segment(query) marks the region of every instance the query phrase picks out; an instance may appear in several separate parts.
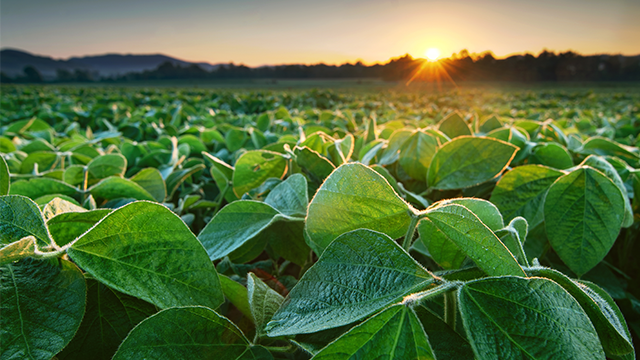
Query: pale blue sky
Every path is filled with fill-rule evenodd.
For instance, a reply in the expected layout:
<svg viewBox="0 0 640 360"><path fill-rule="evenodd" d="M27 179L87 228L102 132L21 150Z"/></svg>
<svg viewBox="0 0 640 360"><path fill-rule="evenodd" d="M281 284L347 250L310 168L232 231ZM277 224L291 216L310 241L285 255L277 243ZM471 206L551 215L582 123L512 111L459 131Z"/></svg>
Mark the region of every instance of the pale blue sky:
<svg viewBox="0 0 640 360"><path fill-rule="evenodd" d="M336 0L262 0L207 1L203 0L114 0L108 1L82 0L2 0L0 4L0 46L20 49L57 58L108 53L161 53L191 61L226 62L244 63L250 65L293 63L339 63L361 59L368 63L382 61L407 53L421 58L427 48L436 47L446 56L465 48L473 52L491 50L499 57L527 51L537 54L544 48L556 51L574 50L584 54L607 53L640 54L640 0L535 0L452 0L448 1Z"/></svg>

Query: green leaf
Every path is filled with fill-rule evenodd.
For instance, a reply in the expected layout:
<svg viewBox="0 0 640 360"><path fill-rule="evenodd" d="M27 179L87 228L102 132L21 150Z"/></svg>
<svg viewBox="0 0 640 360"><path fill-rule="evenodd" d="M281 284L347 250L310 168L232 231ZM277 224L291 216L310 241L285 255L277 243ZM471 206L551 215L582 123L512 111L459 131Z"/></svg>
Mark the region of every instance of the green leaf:
<svg viewBox="0 0 640 360"><path fill-rule="evenodd" d="M87 164L87 169L91 178L96 179L103 179L112 176L116 176L123 177L127 167L127 163L126 159L123 155L116 153L112 154L108 154L96 157Z"/></svg>
<svg viewBox="0 0 640 360"><path fill-rule="evenodd" d="M611 140L603 137L592 137L583 143L583 145L575 151L582 154L591 154L603 156L609 155L618 157L634 165L638 163L639 156L638 153L638 148L634 148L629 146L626 146Z"/></svg>
<svg viewBox="0 0 640 360"><path fill-rule="evenodd" d="M166 197L166 186L161 174L157 169L153 168L145 168L129 179L137 184L149 193L155 200L155 201L160 203L164 201Z"/></svg>
<svg viewBox="0 0 640 360"><path fill-rule="evenodd" d="M502 127L502 124L498 118L494 115L492 116L491 116L487 119L483 121L483 122L479 127L479 131L485 133L487 133L491 131Z"/></svg>
<svg viewBox="0 0 640 360"><path fill-rule="evenodd" d="M600 171L610 179L619 188L624 199L625 211L622 227L628 227L632 225L634 221L634 215L630 200L627 193L626 187L620 176L614 167L606 160L598 156L590 155L580 164L583 165L590 166Z"/></svg>
<svg viewBox="0 0 640 360"><path fill-rule="evenodd" d="M554 281L564 288L570 294L572 295L589 317L599 336L601 342L607 356L620 356L629 355L635 359L632 339L623 316L620 310L608 293L593 283L585 281L574 281L558 271L546 268L534 268L527 272L532 276L546 277Z"/></svg>
<svg viewBox="0 0 640 360"><path fill-rule="evenodd" d="M12 264L8 264L0 267L0 306L2 313L0 317L0 351L3 359L50 359L59 352L71 341L79 327L85 310L86 285L80 270L72 263L63 259L39 260L28 258Z"/></svg>
<svg viewBox="0 0 640 360"><path fill-rule="evenodd" d="M567 169L574 166L572 158L568 151L561 145L557 143L546 143L540 144L533 148L532 154L529 158L529 164L542 164L557 169Z"/></svg>
<svg viewBox="0 0 640 360"><path fill-rule="evenodd" d="M221 283L222 290L225 296L241 313L253 321L253 317L251 311L248 298L248 291L246 287L226 276L219 273L220 284Z"/></svg>
<svg viewBox="0 0 640 360"><path fill-rule="evenodd" d="M205 168L205 164L197 164L197 165L184 169L172 172L166 179L167 196L170 200L177 190L180 185L188 178L195 173Z"/></svg>
<svg viewBox="0 0 640 360"><path fill-rule="evenodd" d="M63 246L79 237L112 211L108 209L98 209L96 210L81 212L69 212L60 214L50 218L47 222L47 226L52 237L58 246Z"/></svg>
<svg viewBox="0 0 640 360"><path fill-rule="evenodd" d="M471 129L458 112L455 112L450 114L441 121L438 125L438 130L445 134L450 138L453 139L460 136L472 135Z"/></svg>
<svg viewBox="0 0 640 360"><path fill-rule="evenodd" d="M33 256L35 252L36 239L32 236L28 236L22 239L0 248L0 266L14 262L30 256Z"/></svg>
<svg viewBox="0 0 640 360"><path fill-rule="evenodd" d="M307 212L307 206L309 202L308 195L306 178L300 174L294 174L276 186L267 196L264 202L276 209L280 212L288 216L294 216L305 217Z"/></svg>
<svg viewBox="0 0 640 360"><path fill-rule="evenodd" d="M157 311L154 306L146 302L114 290L93 279L87 279L87 304L85 313L77 335L61 353L56 356L59 360L84 359L110 360L131 329L143 320Z"/></svg>
<svg viewBox="0 0 640 360"><path fill-rule="evenodd" d="M44 221L43 215L37 205L30 199L23 196L16 195L0 196L0 244L9 244L31 235L35 237L41 246L48 246L51 242L51 238Z"/></svg>
<svg viewBox="0 0 640 360"><path fill-rule="evenodd" d="M230 182L233 176L234 168L218 158L208 153L204 152L202 154L204 158L208 160L212 163L211 170L211 174L217 186L222 190L226 184Z"/></svg>
<svg viewBox="0 0 640 360"><path fill-rule="evenodd" d="M74 186L82 184L84 180L85 166L81 165L70 165L64 170L63 177L63 181L68 184Z"/></svg>
<svg viewBox="0 0 640 360"><path fill-rule="evenodd" d="M233 192L239 197L260 185L269 178L283 178L288 168L287 160L282 154L264 150L258 150L254 151L249 151L241 155L235 164L235 168L232 181L233 185Z"/></svg>
<svg viewBox="0 0 640 360"><path fill-rule="evenodd" d="M387 146L384 150L380 158L378 163L381 165L389 165L394 163L399 160L400 149L408 138L412 136L412 131L404 129L399 129L393 132L391 136L389 137Z"/></svg>
<svg viewBox="0 0 640 360"><path fill-rule="evenodd" d="M346 232L360 228L367 228L384 233L395 239L404 235L411 220L411 207L395 193L393 189L383 177L372 169L361 164L353 163L340 166L326 180L319 189L309 205L306 226L309 244L318 255L338 236Z"/></svg>
<svg viewBox="0 0 640 360"><path fill-rule="evenodd" d="M272 289L267 285L253 273L249 273L247 279L248 299L251 311L258 334L260 335L264 334L264 327L279 308L284 300L284 297Z"/></svg>
<svg viewBox="0 0 640 360"><path fill-rule="evenodd" d="M490 359L503 360L528 358L533 359L605 359L596 331L579 304L561 287L555 282L541 278L500 277L502 278L489 278L468 282L459 289L459 304L466 333L478 359Z"/></svg>
<svg viewBox="0 0 640 360"><path fill-rule="evenodd" d="M238 328L226 318L205 307L190 307L172 308L164 310L144 320L130 332L114 356L112 360L147 359L181 360L194 358L201 359L239 360L258 359L257 350L251 348L249 342Z"/></svg>
<svg viewBox="0 0 640 360"><path fill-rule="evenodd" d="M403 143L400 149L399 163L402 168L408 175L414 179L422 181L426 181L426 176L431 162L437 150L439 143L436 137L419 130L417 130Z"/></svg>
<svg viewBox="0 0 640 360"><path fill-rule="evenodd" d="M63 182L49 178L42 177L40 178L34 178L27 180L21 180L11 183L10 194L15 195L22 195L32 199L36 199L46 195L57 194L72 196L76 195L77 189Z"/></svg>
<svg viewBox="0 0 640 360"><path fill-rule="evenodd" d="M313 266L309 268L289 294L282 306L267 326L267 334L271 337L315 332L344 325L360 320L403 298L407 294L425 289L433 283L434 279L432 275L404 251L395 241L384 234L366 229L359 229L342 235L333 241Z"/></svg>
<svg viewBox="0 0 640 360"><path fill-rule="evenodd" d="M516 217L521 216L525 218L532 229L544 220L544 199L549 188L557 178L564 173L551 168L539 165L526 165L517 167L503 175L496 185L491 196L490 201L498 207L504 217L504 221L510 221Z"/></svg>
<svg viewBox="0 0 640 360"><path fill-rule="evenodd" d="M42 210L42 214L47 221L53 217L60 214L71 212L86 212L87 210L73 203L63 199L56 197L45 205Z"/></svg>
<svg viewBox="0 0 640 360"><path fill-rule="evenodd" d="M334 359L395 359L399 360L410 359L435 359L425 331L413 310L409 307L402 305L396 305L390 307L352 329L330 344L314 356L313 360Z"/></svg>
<svg viewBox="0 0 640 360"><path fill-rule="evenodd" d="M328 159L317 152L306 147L300 147L296 146L294 150L296 157L297 164L308 172L313 178L319 182L323 181L335 170L335 166Z"/></svg>
<svg viewBox="0 0 640 360"><path fill-rule="evenodd" d="M515 155L518 148L511 144L495 139L483 137L473 137L465 136L453 140L443 145L435 155L428 170L427 181L429 187L440 190L459 189L474 186L490 180L502 172L509 164Z"/></svg>
<svg viewBox="0 0 640 360"><path fill-rule="evenodd" d="M586 273L600 262L612 247L620 230L624 216L624 199L620 190L613 182L600 172L590 167L581 167L568 174L564 175L556 180L547 193L544 205L544 214L547 234L550 244L565 264L573 271L580 276Z"/></svg>
<svg viewBox="0 0 640 360"><path fill-rule="evenodd" d="M438 360L474 359L473 351L468 341L455 331L439 317L432 312L429 308L423 305L413 307L417 316L426 332L434 354Z"/></svg>
<svg viewBox="0 0 640 360"><path fill-rule="evenodd" d="M190 305L202 305L216 308L224 301L216 271L202 246L181 219L167 208L159 204L144 202L133 202L113 211L75 242L67 253L79 266L103 283L115 289L150 302L161 308Z"/></svg>
<svg viewBox="0 0 640 360"><path fill-rule="evenodd" d="M269 226L263 235L270 249L283 258L301 266L304 266L310 258L310 248L305 241L304 236L304 229L305 223L302 221L278 221Z"/></svg>
<svg viewBox="0 0 640 360"><path fill-rule="evenodd" d="M529 227L527 221L522 217L515 217L506 228L496 231L496 234L518 261L521 264L525 266L529 266L527 258L523 247L527 236Z"/></svg>
<svg viewBox="0 0 640 360"><path fill-rule="evenodd" d="M248 200L240 200L229 204L219 211L200 233L198 238L205 248L211 260L216 260L228 255L242 246L256 238L275 221L288 218L269 205L261 202ZM267 244L264 241L262 248Z"/></svg>
<svg viewBox="0 0 640 360"><path fill-rule="evenodd" d="M226 145L229 152L234 152L242 148L247 139L248 139L247 134L243 129L232 128L226 133L225 138Z"/></svg>
<svg viewBox="0 0 640 360"><path fill-rule="evenodd" d="M35 169L35 165L37 165L37 169L39 173L55 168L60 161L60 157L55 152L42 151L38 151L30 154L22 161L20 173L25 174L29 174L33 173Z"/></svg>
<svg viewBox="0 0 640 360"><path fill-rule="evenodd" d="M10 175L7 163L6 162L2 156L0 156L0 196L3 196L9 194L10 186Z"/></svg>
<svg viewBox="0 0 640 360"><path fill-rule="evenodd" d="M120 198L132 198L138 200L143 200L154 201L155 199L149 192L136 183L130 180L118 177L110 177L101 181L89 189L90 193L96 198L110 200Z"/></svg>
<svg viewBox="0 0 640 360"><path fill-rule="evenodd" d="M497 207L489 201L478 198L454 198L456 199L445 200L437 203L441 205L454 204L462 205L463 206L475 214L486 226L494 232L504 227L503 217Z"/></svg>
<svg viewBox="0 0 640 360"><path fill-rule="evenodd" d="M427 247L434 260L447 269L459 268L466 255L470 257L488 276L511 275L526 275L513 255L488 227L480 221L478 217L463 206L455 204L449 204L435 207L428 210L425 218L420 221L418 227L420 238Z"/></svg>

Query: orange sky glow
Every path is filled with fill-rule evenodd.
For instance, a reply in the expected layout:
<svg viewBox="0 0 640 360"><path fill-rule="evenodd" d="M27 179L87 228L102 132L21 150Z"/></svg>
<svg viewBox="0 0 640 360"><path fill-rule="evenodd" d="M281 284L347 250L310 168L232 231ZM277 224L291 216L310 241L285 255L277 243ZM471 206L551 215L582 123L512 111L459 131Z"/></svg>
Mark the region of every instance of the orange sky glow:
<svg viewBox="0 0 640 360"><path fill-rule="evenodd" d="M317 63L338 64L360 60L367 64L382 62L407 53L415 57L424 57L428 48L439 48L442 58L465 49L475 54L490 50L498 57L527 52L537 55L544 49L555 51L573 50L583 54L607 53L633 55L640 54L640 2L636 0L540 0L536 1L510 0L402 1L398 0L306 1L275 0L270 2L251 0L219 1L191 0L177 1L161 0L131 0L91 1L69 0L45 1L2 0L0 4L0 45L58 58L109 53L132 53L137 54L160 53L186 60L215 63L230 62L252 66L292 63Z"/></svg>

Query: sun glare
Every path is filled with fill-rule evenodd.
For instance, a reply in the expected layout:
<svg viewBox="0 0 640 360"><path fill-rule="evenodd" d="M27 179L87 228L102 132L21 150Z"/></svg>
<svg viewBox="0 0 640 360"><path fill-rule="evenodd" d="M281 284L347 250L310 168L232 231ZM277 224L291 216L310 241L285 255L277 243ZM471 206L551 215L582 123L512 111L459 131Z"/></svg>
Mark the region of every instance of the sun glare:
<svg viewBox="0 0 640 360"><path fill-rule="evenodd" d="M425 55L429 61L434 61L438 59L440 55L440 51L436 48L430 48L425 51Z"/></svg>

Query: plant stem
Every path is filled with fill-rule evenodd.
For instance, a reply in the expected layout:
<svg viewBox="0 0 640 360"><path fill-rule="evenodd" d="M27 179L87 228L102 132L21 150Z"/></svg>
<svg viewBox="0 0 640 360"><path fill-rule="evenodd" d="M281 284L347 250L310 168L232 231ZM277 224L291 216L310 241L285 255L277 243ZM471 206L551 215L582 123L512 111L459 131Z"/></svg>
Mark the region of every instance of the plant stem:
<svg viewBox="0 0 640 360"><path fill-rule="evenodd" d="M287 346L278 347L276 346L262 346L265 348L270 351L277 352L287 352L291 350L292 348L291 344Z"/></svg>
<svg viewBox="0 0 640 360"><path fill-rule="evenodd" d="M456 316L457 308L456 291L446 292L444 295L444 320L454 331L456 327Z"/></svg>
<svg viewBox="0 0 640 360"><path fill-rule="evenodd" d="M423 300L441 295L441 294L446 293L453 289L455 289L460 286L463 282L453 281L451 282L446 282L438 286L431 289L408 295L403 298L402 304L409 305L421 302Z"/></svg>
<svg viewBox="0 0 640 360"><path fill-rule="evenodd" d="M418 221L420 220L420 216L419 216L415 214L411 214L412 219L408 229L405 235L402 246L405 251L409 252L410 247L411 247L413 236L414 236Z"/></svg>

